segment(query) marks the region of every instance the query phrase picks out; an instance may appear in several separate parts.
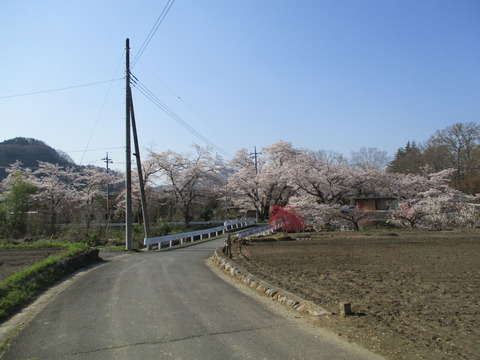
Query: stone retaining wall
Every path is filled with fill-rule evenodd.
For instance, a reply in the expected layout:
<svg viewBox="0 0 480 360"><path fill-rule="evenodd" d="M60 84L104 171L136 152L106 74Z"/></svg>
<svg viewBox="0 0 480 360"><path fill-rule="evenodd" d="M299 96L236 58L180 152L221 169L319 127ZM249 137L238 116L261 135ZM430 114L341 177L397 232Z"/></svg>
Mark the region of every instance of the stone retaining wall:
<svg viewBox="0 0 480 360"><path fill-rule="evenodd" d="M229 258L224 255L224 247L220 247L214 252L212 260L214 264L229 275L247 286L251 287L261 294L269 297L273 300L292 308L300 312L305 312L313 316L328 315L332 313L329 311L315 304L300 297L290 293L283 289L273 286L252 274L248 272Z"/></svg>
<svg viewBox="0 0 480 360"><path fill-rule="evenodd" d="M100 260L99 255L99 249L92 248L74 256L68 258L54 265L54 268L60 270L65 274L69 274L81 268L94 263Z"/></svg>

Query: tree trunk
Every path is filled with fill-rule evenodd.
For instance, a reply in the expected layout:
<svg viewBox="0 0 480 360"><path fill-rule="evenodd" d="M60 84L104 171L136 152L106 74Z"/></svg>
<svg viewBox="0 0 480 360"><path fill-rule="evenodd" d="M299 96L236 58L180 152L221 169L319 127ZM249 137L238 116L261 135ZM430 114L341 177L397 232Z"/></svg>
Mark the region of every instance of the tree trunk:
<svg viewBox="0 0 480 360"><path fill-rule="evenodd" d="M183 213L183 214L185 225L185 226L189 226L190 220L191 222L190 211L190 205L191 204L188 203L184 204Z"/></svg>

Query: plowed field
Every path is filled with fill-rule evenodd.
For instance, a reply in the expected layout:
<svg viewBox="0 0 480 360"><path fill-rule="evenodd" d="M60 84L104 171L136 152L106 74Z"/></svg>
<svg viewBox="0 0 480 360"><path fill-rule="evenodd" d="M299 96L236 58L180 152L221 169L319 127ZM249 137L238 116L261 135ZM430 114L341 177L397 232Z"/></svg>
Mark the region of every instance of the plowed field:
<svg viewBox="0 0 480 360"><path fill-rule="evenodd" d="M243 245L240 252L239 245L234 245L233 260L250 272L270 282L330 310L334 315L321 317L316 320L317 324L328 328L348 339L393 359L480 359L480 229L437 231L410 231L359 233L324 233L295 235L295 241L282 241L258 243ZM338 315L339 302L350 302L355 315L343 318Z"/></svg>
<svg viewBox="0 0 480 360"><path fill-rule="evenodd" d="M51 255L58 254L66 251L64 248L58 248L46 247L44 248L4 248L0 249L0 281L2 281L9 276L36 263L44 260Z"/></svg>

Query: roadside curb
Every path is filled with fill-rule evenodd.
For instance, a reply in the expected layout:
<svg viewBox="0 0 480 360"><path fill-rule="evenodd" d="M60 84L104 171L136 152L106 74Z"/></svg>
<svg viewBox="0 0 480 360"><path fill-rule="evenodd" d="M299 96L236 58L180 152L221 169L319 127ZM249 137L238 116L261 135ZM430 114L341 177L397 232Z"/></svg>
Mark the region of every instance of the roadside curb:
<svg viewBox="0 0 480 360"><path fill-rule="evenodd" d="M333 314L331 312L310 301L308 301L281 288L272 285L252 274L248 272L229 258L225 256L223 251L224 247L222 246L215 250L211 261L219 268L238 281L251 288L256 290L259 293L279 302L284 305L292 308L300 312L308 313L313 316L329 315Z"/></svg>

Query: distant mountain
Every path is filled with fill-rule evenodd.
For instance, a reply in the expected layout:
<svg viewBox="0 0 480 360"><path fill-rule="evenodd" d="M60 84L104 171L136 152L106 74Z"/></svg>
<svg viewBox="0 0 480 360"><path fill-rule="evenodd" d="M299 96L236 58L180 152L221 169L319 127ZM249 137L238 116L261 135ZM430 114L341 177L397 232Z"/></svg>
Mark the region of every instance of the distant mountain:
<svg viewBox="0 0 480 360"><path fill-rule="evenodd" d="M42 141L30 138L17 137L0 143L0 180L4 179L7 175L5 169L18 160L24 165L22 167L36 169L38 166L38 161L42 161L60 165L63 166L71 166L75 165L74 161L66 154L64 152L53 149Z"/></svg>

